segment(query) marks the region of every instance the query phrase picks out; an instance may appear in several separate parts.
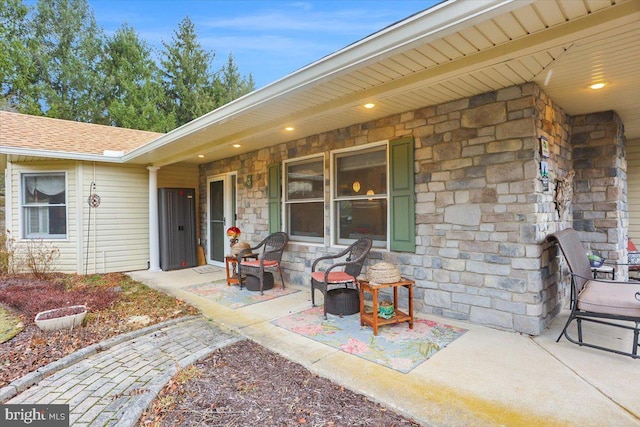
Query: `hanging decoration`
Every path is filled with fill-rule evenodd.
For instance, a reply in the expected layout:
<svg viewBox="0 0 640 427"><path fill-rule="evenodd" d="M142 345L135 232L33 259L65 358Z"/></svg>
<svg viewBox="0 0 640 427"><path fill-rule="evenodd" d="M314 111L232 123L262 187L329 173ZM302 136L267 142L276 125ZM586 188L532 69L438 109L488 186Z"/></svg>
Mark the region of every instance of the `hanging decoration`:
<svg viewBox="0 0 640 427"><path fill-rule="evenodd" d="M540 163L541 178L542 186L542 191L544 192L549 190L549 173L547 160L548 160L550 154L549 151L549 144L548 139L544 136L540 136L540 148L542 159Z"/></svg>
<svg viewBox="0 0 640 427"><path fill-rule="evenodd" d="M87 230L86 256L85 261L85 276L88 272L89 250L90 243L91 219L91 212L92 208L97 208L100 204L100 196L97 195L96 190L96 185L94 180L90 185L90 195L87 200L89 207ZM95 170L94 173L95 176Z"/></svg>
<svg viewBox="0 0 640 427"><path fill-rule="evenodd" d="M90 191L91 193L87 200L88 204L91 208L95 208L99 207L100 203L101 200L99 195L95 193L96 187L96 186L95 182L92 182Z"/></svg>
<svg viewBox="0 0 640 427"><path fill-rule="evenodd" d="M91 194L88 199L88 203L90 207L95 208L99 207L100 203L100 196L99 196L96 194Z"/></svg>

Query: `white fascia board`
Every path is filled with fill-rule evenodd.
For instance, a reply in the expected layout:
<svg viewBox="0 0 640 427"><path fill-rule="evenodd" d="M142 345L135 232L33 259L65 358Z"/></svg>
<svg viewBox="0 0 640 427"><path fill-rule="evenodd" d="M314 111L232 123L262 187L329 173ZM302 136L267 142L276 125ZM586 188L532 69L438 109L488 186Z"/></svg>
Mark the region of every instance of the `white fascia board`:
<svg viewBox="0 0 640 427"><path fill-rule="evenodd" d="M536 0L448 0L407 18L304 67L266 86L237 99L190 122L125 155L122 160L126 162L177 140L248 110L257 108L286 94L302 90L321 80L326 80L339 73L361 64L377 60L413 43L422 43L426 40L439 38L439 33L473 21L520 7Z"/></svg>
<svg viewBox="0 0 640 427"><path fill-rule="evenodd" d="M15 156L36 157L69 160L92 161L110 163L124 163L123 157L115 157L100 155L71 152L66 152L46 150L28 149L9 147L0 147L0 153L9 156Z"/></svg>

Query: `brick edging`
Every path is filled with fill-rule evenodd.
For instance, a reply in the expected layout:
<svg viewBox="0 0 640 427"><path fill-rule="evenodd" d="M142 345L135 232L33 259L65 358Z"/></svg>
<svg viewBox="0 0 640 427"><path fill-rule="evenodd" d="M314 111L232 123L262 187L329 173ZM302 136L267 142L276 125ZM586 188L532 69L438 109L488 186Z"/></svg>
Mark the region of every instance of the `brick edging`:
<svg viewBox="0 0 640 427"><path fill-rule="evenodd" d="M0 389L0 404L5 402L14 397L45 378L58 371L68 367L82 360L87 357L110 348L121 343L178 323L194 320L202 316L193 315L170 320L123 334L115 336L100 342L81 349L58 360L50 363L33 371L18 379L13 381L8 385Z"/></svg>

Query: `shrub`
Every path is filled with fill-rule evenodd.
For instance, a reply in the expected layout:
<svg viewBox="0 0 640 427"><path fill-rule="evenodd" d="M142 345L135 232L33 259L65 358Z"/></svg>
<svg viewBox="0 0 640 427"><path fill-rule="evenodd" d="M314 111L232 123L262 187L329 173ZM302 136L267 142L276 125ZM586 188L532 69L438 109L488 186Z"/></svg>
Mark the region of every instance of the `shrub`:
<svg viewBox="0 0 640 427"><path fill-rule="evenodd" d="M12 270L13 256L13 239L10 235L10 231L7 229L5 234L0 235L0 275L6 275L13 272Z"/></svg>
<svg viewBox="0 0 640 427"><path fill-rule="evenodd" d="M111 306L118 298L118 291L112 287L98 287L84 286L66 290L63 282L57 281L33 281L24 279L21 283L13 284L0 289L0 302L18 310L32 322L38 312L58 308L76 305L86 305L88 310L93 311L102 310Z"/></svg>
<svg viewBox="0 0 640 427"><path fill-rule="evenodd" d="M59 258L60 252L58 248L50 242L46 242L41 239L34 239L26 241L13 251L12 256L14 262L12 263L14 272L29 272L35 277L39 279L45 278L54 271L56 260Z"/></svg>

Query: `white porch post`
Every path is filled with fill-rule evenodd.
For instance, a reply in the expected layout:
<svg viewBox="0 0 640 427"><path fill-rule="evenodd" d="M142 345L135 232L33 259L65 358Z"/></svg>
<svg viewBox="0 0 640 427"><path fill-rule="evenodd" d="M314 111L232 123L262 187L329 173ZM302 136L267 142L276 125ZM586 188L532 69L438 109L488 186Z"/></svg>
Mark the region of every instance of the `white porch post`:
<svg viewBox="0 0 640 427"><path fill-rule="evenodd" d="M159 251L159 234L158 211L157 178L157 172L161 167L150 166L146 168L149 170L149 252L150 260L149 271L160 271Z"/></svg>

